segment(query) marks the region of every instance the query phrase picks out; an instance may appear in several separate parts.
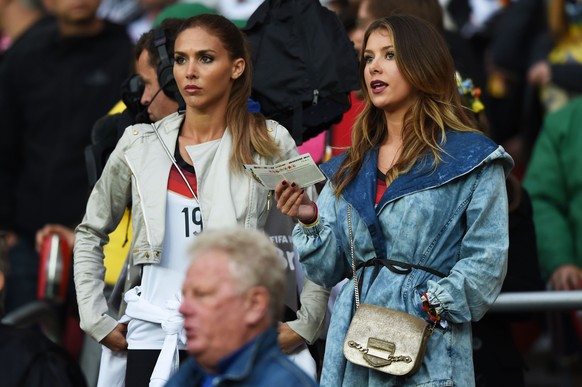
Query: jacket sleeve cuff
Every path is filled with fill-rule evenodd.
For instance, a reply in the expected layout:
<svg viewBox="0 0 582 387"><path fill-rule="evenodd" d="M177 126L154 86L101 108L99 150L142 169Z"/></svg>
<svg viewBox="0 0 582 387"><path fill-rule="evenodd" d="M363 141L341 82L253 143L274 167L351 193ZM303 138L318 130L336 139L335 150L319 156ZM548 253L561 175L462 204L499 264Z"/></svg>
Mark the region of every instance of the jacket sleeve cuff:
<svg viewBox="0 0 582 387"><path fill-rule="evenodd" d="M300 222L298 222L298 226L305 235L310 236L318 236L323 229L323 226L320 217L318 216L317 220L313 224L307 225L304 224Z"/></svg>
<svg viewBox="0 0 582 387"><path fill-rule="evenodd" d="M110 333L115 329L118 323L115 319L108 315L104 315L100 320L94 327L92 330L85 330L87 334L98 342L100 342Z"/></svg>

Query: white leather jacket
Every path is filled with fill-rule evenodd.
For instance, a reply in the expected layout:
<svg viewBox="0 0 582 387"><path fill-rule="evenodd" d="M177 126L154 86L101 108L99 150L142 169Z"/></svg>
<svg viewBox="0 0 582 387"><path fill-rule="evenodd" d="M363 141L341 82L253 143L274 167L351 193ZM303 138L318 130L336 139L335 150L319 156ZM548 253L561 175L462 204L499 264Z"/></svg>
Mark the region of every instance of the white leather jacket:
<svg viewBox="0 0 582 387"><path fill-rule="evenodd" d="M99 180L90 195L83 221L76 229L76 240L74 250L74 277L79 308L81 328L99 342L116 327L118 321L107 314L108 308L103 292L105 268L103 261L103 247L108 241L108 234L116 228L127 206L131 202L133 235L129 258L126 282L131 283L139 265L159 263L163 247L167 182L172 162L159 139L164 143L172 156L184 115L175 113L154 124L159 135L154 130L153 125L141 124L128 127L112 153ZM238 223L248 228L262 228L266 219L269 192L246 174L232 171L228 164L232 145L232 138L228 130L224 134L217 155L193 160L197 177L198 197L203 218L204 229L222 227ZM274 121L268 120L267 128L281 149L281 159L267 160L259 156L254 157L257 164L270 164L296 156L298 152L294 141L286 129Z"/></svg>

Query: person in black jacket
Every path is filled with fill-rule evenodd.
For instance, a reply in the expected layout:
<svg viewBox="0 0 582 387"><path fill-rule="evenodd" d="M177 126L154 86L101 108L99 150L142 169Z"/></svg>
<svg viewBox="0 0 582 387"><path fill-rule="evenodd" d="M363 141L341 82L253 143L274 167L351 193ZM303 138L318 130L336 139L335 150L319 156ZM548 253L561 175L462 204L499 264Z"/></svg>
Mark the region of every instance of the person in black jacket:
<svg viewBox="0 0 582 387"><path fill-rule="evenodd" d="M90 143L90 132L95 121L106 113L119 99L119 86L129 76L132 65L132 44L123 27L97 18L97 9L101 0L85 0L73 3L63 0L49 0L46 4L51 15L34 24L26 34L13 44L5 56L0 69L0 114L2 118L0 152L0 229L8 234L11 271L6 282L6 307L7 313L37 298L38 256L35 250L35 233L47 224L54 223L73 228L79 223L83 215L89 189L83 149Z"/></svg>

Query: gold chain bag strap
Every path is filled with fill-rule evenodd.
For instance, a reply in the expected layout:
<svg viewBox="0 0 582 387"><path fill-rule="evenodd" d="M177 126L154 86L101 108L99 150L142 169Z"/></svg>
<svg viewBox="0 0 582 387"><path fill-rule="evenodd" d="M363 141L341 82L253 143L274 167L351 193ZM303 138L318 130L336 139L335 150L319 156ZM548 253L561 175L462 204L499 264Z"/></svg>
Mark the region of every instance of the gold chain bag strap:
<svg viewBox="0 0 582 387"><path fill-rule="evenodd" d="M351 214L351 206L348 205L348 223L356 310L347 332L343 347L343 352L346 359L352 363L386 373L399 376L412 375L420 368L428 339L434 330L434 326L419 318L404 312L374 305L366 304L360 304L358 281L356 271Z"/></svg>

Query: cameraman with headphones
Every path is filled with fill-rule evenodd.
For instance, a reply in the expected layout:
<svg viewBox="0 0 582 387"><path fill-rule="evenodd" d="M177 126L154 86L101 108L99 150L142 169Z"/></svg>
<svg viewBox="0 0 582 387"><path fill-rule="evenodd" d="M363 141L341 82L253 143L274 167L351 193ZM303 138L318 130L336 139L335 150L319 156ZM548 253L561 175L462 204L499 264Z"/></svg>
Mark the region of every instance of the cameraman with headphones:
<svg viewBox="0 0 582 387"><path fill-rule="evenodd" d="M155 122L180 109L184 110L184 102L179 92L173 76L173 67L171 58L173 57L173 42L176 30L183 19L171 18L163 21L159 27L143 34L136 44L136 70L143 83L144 87L140 101L144 109L136 118L136 122Z"/></svg>

